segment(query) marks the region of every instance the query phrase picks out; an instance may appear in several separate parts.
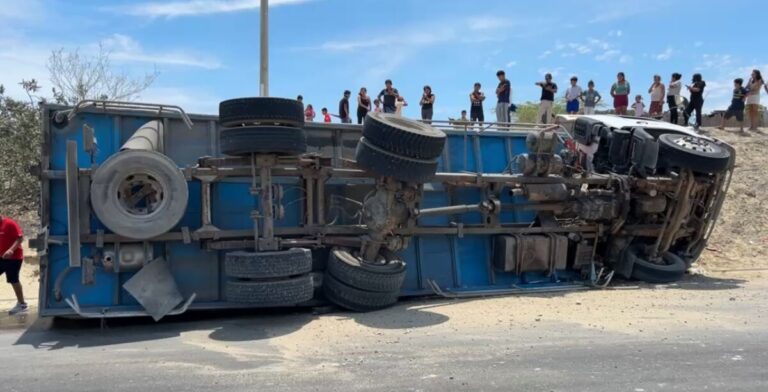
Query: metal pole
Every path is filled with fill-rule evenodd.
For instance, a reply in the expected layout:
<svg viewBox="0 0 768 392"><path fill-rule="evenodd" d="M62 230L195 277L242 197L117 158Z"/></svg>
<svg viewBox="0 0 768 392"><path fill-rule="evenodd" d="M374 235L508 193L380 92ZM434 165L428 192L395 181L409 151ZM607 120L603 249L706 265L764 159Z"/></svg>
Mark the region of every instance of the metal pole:
<svg viewBox="0 0 768 392"><path fill-rule="evenodd" d="M264 97L269 96L268 81L268 5L268 0L261 0L260 7L260 95Z"/></svg>

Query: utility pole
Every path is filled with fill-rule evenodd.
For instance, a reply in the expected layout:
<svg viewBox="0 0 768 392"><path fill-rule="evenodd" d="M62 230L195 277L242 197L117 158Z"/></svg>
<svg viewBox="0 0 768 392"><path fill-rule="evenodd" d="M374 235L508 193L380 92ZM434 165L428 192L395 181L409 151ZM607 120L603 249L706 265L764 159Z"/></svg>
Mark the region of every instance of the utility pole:
<svg viewBox="0 0 768 392"><path fill-rule="evenodd" d="M268 0L261 0L260 7L260 96L265 97L269 95L269 69L268 46Z"/></svg>

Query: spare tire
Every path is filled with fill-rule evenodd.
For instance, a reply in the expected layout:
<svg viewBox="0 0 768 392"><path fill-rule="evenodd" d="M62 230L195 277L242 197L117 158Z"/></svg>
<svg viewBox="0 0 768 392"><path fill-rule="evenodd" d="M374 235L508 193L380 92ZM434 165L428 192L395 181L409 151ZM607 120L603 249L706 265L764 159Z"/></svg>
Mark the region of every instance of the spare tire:
<svg viewBox="0 0 768 392"><path fill-rule="evenodd" d="M257 123L267 125L286 125L299 127L303 127L304 123L304 111L303 104L297 100L281 98L265 97L253 97L249 98L242 98L232 99L220 102L219 109L219 123L225 127Z"/></svg>
<svg viewBox="0 0 768 392"><path fill-rule="evenodd" d="M282 126L246 126L244 127L226 128L221 130L219 138L220 144L220 149L223 154L235 156L253 154L301 155L307 151L306 132L301 128Z"/></svg>
<svg viewBox="0 0 768 392"><path fill-rule="evenodd" d="M257 279L287 277L309 273L312 269L312 255L310 249L300 248L294 248L286 250L278 251L256 252L250 252L240 251L230 252L225 255L225 263L224 267L225 275L237 278Z"/></svg>
<svg viewBox="0 0 768 392"><path fill-rule="evenodd" d="M393 114L381 113L368 113L363 126L362 136L374 145L382 149L405 157L428 160L437 158L441 155L444 148L446 137L445 133L427 124L401 117Z"/></svg>
<svg viewBox="0 0 768 392"><path fill-rule="evenodd" d="M230 281L226 282L225 287L226 300L230 302L242 303L264 307L291 306L311 300L314 295L314 290L313 277L309 274L287 279L259 281L248 281L244 280Z"/></svg>
<svg viewBox="0 0 768 392"><path fill-rule="evenodd" d="M96 216L107 228L116 234L134 239L144 240L166 233L178 223L185 213L188 200L188 186L185 178L174 161L161 153L139 150L126 150L114 154L96 169L93 174L90 192L91 205Z"/></svg>
<svg viewBox="0 0 768 392"><path fill-rule="evenodd" d="M369 143L364 137L359 140L356 151L356 160L359 167L376 175L381 176L390 176L400 181L415 183L425 183L431 181L437 170L437 160L423 160L405 157L386 151Z"/></svg>
<svg viewBox="0 0 768 392"><path fill-rule="evenodd" d="M686 169L690 169L696 172L705 173L714 173L722 171L728 168L731 156L729 151L724 146L709 140L691 135L677 134L662 134L659 138L659 150L658 167L674 167Z"/></svg>
<svg viewBox="0 0 768 392"><path fill-rule="evenodd" d="M345 284L363 290L375 292L395 292L401 289L405 277L406 269L405 263L390 252L383 252L379 264L373 264L362 261L360 257L354 255L346 249L332 249L328 262L327 272Z"/></svg>

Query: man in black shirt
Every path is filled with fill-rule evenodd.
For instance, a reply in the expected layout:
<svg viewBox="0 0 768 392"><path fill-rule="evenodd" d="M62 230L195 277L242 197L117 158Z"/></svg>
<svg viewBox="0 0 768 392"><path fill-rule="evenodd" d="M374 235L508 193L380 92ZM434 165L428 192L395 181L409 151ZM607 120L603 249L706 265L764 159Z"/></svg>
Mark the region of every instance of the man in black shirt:
<svg viewBox="0 0 768 392"><path fill-rule="evenodd" d="M395 104L399 95L398 89L393 88L391 80L387 79L385 82L385 88L381 91L377 97L382 103L384 113L395 113L396 109L396 105Z"/></svg>
<svg viewBox="0 0 768 392"><path fill-rule="evenodd" d="M485 96L481 89L481 84L478 82L474 84L474 88L469 96L471 104L470 113L470 120L473 122L478 122L482 125L484 121L483 101L485 100Z"/></svg>
<svg viewBox="0 0 768 392"><path fill-rule="evenodd" d="M343 98L339 101L339 116L342 123L352 123L349 110L349 98L351 94L350 90L345 90Z"/></svg>
<svg viewBox="0 0 768 392"><path fill-rule="evenodd" d="M511 84L506 78L504 70L499 70L496 74L499 81L496 91L497 99L496 115L498 123L509 123L509 109L511 90Z"/></svg>
<svg viewBox="0 0 768 392"><path fill-rule="evenodd" d="M701 74L697 73L692 76L692 85L686 85L686 88L689 90L690 94L689 104L683 112L685 125L688 125L689 119L692 113L695 112L696 116L696 121L694 126L694 130L698 131L702 122L702 109L704 101L703 99L703 95L706 84Z"/></svg>
<svg viewBox="0 0 768 392"><path fill-rule="evenodd" d="M552 74L546 73L544 82L537 82L536 85L541 87L542 90L539 107L537 121L541 121L544 125L549 122L552 112L554 97L557 92L557 85L552 82Z"/></svg>

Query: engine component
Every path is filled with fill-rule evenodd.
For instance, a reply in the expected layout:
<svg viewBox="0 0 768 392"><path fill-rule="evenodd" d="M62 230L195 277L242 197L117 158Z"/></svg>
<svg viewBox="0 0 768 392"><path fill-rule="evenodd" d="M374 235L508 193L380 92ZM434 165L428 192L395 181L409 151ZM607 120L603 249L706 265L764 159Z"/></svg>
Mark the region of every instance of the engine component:
<svg viewBox="0 0 768 392"><path fill-rule="evenodd" d="M635 206L635 211L642 214L649 214L660 213L665 211L667 205L667 201L666 197L662 195L658 195L654 197L645 195L641 195L633 199Z"/></svg>
<svg viewBox="0 0 768 392"><path fill-rule="evenodd" d="M565 184L528 184L524 186L525 195L530 201L539 202L543 202L562 201L567 200L570 194Z"/></svg>
<svg viewBox="0 0 768 392"><path fill-rule="evenodd" d="M102 223L114 233L134 239L148 239L168 232L179 222L185 213L188 200L188 187L184 176L173 161L164 155L156 152L140 150L124 150L113 155L94 171L90 192L91 205L95 214Z"/></svg>
<svg viewBox="0 0 768 392"><path fill-rule="evenodd" d="M545 271L551 273L556 270L565 269L567 264L568 240L566 236L558 235L513 235L511 236L499 236L495 237L493 257L495 267L499 270L519 274L523 272L540 272Z"/></svg>
<svg viewBox="0 0 768 392"><path fill-rule="evenodd" d="M612 198L596 197L580 198L575 206L576 212L580 218L587 220L609 220L618 217L620 213L620 205L618 201Z"/></svg>
<svg viewBox="0 0 768 392"><path fill-rule="evenodd" d="M616 129L612 131L612 135L610 142L608 156L610 164L613 166L613 170L620 173L626 171L630 162L629 157L629 151L632 139L631 131Z"/></svg>
<svg viewBox="0 0 768 392"><path fill-rule="evenodd" d="M651 135L642 128L634 128L632 132L631 163L640 175L645 176L653 174L656 168L659 151L659 145L652 135Z"/></svg>
<svg viewBox="0 0 768 392"><path fill-rule="evenodd" d="M597 141L600 128L604 125L598 120L586 117L578 117L574 123L573 134L575 141L586 146L590 146Z"/></svg>
<svg viewBox="0 0 768 392"><path fill-rule="evenodd" d="M535 175L537 168L537 156L534 154L530 155L525 153L517 156L516 158L516 162L518 169L523 175L527 176L531 176Z"/></svg>

